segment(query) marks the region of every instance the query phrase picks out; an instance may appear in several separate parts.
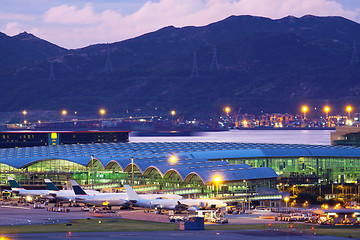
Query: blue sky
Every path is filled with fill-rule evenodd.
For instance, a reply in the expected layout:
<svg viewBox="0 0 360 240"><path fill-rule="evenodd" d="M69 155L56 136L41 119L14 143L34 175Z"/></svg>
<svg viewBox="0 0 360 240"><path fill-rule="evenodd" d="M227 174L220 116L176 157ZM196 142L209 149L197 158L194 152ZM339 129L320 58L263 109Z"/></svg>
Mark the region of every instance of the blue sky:
<svg viewBox="0 0 360 240"><path fill-rule="evenodd" d="M84 47L91 44L119 41L133 37L171 25L178 27L191 25L200 26L223 19L231 15L251 15L269 17L275 19L291 15L298 17L308 14L323 16L341 16L360 23L360 0L180 0L68 0L0 0L0 31L10 36L26 31L63 47L68 48L75 48Z"/></svg>

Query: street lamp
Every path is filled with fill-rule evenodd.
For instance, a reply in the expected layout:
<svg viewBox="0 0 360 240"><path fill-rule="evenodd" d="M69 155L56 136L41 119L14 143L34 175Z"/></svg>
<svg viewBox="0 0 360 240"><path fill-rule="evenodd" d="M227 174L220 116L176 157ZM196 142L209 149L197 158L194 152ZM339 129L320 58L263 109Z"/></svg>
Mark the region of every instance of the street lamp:
<svg viewBox="0 0 360 240"><path fill-rule="evenodd" d="M346 111L348 112L348 116L350 119L350 114L352 110L352 107L351 106L347 106L346 109Z"/></svg>
<svg viewBox="0 0 360 240"><path fill-rule="evenodd" d="M296 185L293 185L293 190L292 188L293 192L293 196L295 196L295 189Z"/></svg>
<svg viewBox="0 0 360 240"><path fill-rule="evenodd" d="M133 169L134 163L134 159L135 158L131 157L131 161L132 171L132 180L131 182L132 186L131 184L132 188L134 184L134 167Z"/></svg>
<svg viewBox="0 0 360 240"><path fill-rule="evenodd" d="M176 155L175 157L174 155L170 157L170 161L172 165L172 170L175 171L174 166L177 160ZM175 189L174 180L174 176L173 178L173 194L175 194Z"/></svg>
<svg viewBox="0 0 360 240"><path fill-rule="evenodd" d="M25 110L23 110L22 113L24 117L24 124L28 123L27 122L26 119L27 111Z"/></svg>
<svg viewBox="0 0 360 240"><path fill-rule="evenodd" d="M303 106L302 109L302 110L304 114L304 119L306 119L306 114L308 110L308 107L307 106Z"/></svg>
<svg viewBox="0 0 360 240"><path fill-rule="evenodd" d="M225 110L225 111L227 115L228 118L229 116L229 112L231 111L230 107L226 107Z"/></svg>
<svg viewBox="0 0 360 240"><path fill-rule="evenodd" d="M175 110L172 110L171 112L172 120L172 122L175 114L176 114Z"/></svg>
<svg viewBox="0 0 360 240"><path fill-rule="evenodd" d="M290 199L288 198L290 197L285 197L284 200L286 204L286 209L288 207L288 203Z"/></svg>
<svg viewBox="0 0 360 240"><path fill-rule="evenodd" d="M94 189L94 156L93 155L89 156L91 157L92 169L92 189Z"/></svg>
<svg viewBox="0 0 360 240"><path fill-rule="evenodd" d="M67 110L62 110L61 115L62 113L62 115L64 119L67 114Z"/></svg>
<svg viewBox="0 0 360 240"><path fill-rule="evenodd" d="M326 106L324 107L324 111L326 114L326 119L328 119L328 114L330 110L330 107Z"/></svg>
<svg viewBox="0 0 360 240"><path fill-rule="evenodd" d="M218 176L217 175L214 179L214 180L216 183L217 194L216 197L218 197L219 185L220 180L221 182L221 178Z"/></svg>
<svg viewBox="0 0 360 240"><path fill-rule="evenodd" d="M105 115L106 114L106 110L104 109L100 109L99 112L101 116Z"/></svg>
<svg viewBox="0 0 360 240"><path fill-rule="evenodd" d="M249 208L249 213L250 211L250 204L248 202L248 196L247 198L248 192L248 188L247 181L245 180L242 181L246 184L246 197L245 195L246 203L247 203ZM246 207L245 208L246 210Z"/></svg>

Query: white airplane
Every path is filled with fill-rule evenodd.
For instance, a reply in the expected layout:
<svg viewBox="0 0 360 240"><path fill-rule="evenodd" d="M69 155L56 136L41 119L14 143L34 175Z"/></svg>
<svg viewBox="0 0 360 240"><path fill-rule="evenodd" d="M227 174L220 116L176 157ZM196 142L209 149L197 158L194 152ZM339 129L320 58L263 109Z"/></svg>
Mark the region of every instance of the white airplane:
<svg viewBox="0 0 360 240"><path fill-rule="evenodd" d="M95 206L103 206L109 208L113 206L121 206L125 205L128 201L126 199L119 197L122 195L118 194L118 195L104 193L100 193L93 195L91 195L87 194L75 180L70 180L75 196L75 201L84 203ZM124 197L126 197L125 195L124 193Z"/></svg>
<svg viewBox="0 0 360 240"><path fill-rule="evenodd" d="M128 197L128 193L103 193L97 192L93 193L89 193L83 190L79 184L74 180L70 180L75 196L75 201L85 203L90 205L99 206L128 206L129 204ZM164 199L162 200L171 199L182 199L182 196L178 195L168 194L141 194L142 198L147 199Z"/></svg>
<svg viewBox="0 0 360 240"><path fill-rule="evenodd" d="M8 181L11 188L12 189L11 192L17 194L17 195L26 197L27 202L28 201L32 201L32 198L36 197L45 198L53 198L53 197L49 195L49 191L47 190L29 190L22 188L20 184L13 178L9 176L8 177Z"/></svg>
<svg viewBox="0 0 360 240"><path fill-rule="evenodd" d="M59 200L60 201L73 201L74 203L76 195L73 190L60 190L52 183L50 179L44 179L48 192L49 190L49 195L53 196L54 198ZM93 190L83 190L89 195L96 195L100 193L100 192Z"/></svg>
<svg viewBox="0 0 360 240"><path fill-rule="evenodd" d="M130 202L136 206L147 208L155 208L175 210L180 212L184 210L193 211L197 210L201 207L209 208L216 207L222 207L227 205L223 201L212 199L183 199L179 200L173 199L145 199L139 196L129 185L125 185L126 193L128 194L128 198L129 202Z"/></svg>

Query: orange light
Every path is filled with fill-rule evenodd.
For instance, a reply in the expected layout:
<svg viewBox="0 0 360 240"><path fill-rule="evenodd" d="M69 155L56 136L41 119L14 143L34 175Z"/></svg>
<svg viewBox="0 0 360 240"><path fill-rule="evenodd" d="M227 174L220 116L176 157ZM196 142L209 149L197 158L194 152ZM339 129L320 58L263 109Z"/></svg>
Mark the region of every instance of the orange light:
<svg viewBox="0 0 360 240"><path fill-rule="evenodd" d="M331 109L327 106L326 107L325 105L324 110L327 114L330 110Z"/></svg>
<svg viewBox="0 0 360 240"><path fill-rule="evenodd" d="M228 113L232 110L228 107L226 107L225 110L226 113Z"/></svg>
<svg viewBox="0 0 360 240"><path fill-rule="evenodd" d="M176 156L172 156L170 159L170 161L173 165L177 160Z"/></svg>
<svg viewBox="0 0 360 240"><path fill-rule="evenodd" d="M24 116L27 114L27 111L25 110L22 112Z"/></svg>
<svg viewBox="0 0 360 240"><path fill-rule="evenodd" d="M308 107L307 106L303 106L302 109L302 110L305 114L308 110Z"/></svg>
<svg viewBox="0 0 360 240"><path fill-rule="evenodd" d="M99 113L102 115L105 115L106 111L105 109L100 109Z"/></svg>
<svg viewBox="0 0 360 240"><path fill-rule="evenodd" d="M352 107L351 106L347 106L346 109L347 112L351 112L352 111Z"/></svg>

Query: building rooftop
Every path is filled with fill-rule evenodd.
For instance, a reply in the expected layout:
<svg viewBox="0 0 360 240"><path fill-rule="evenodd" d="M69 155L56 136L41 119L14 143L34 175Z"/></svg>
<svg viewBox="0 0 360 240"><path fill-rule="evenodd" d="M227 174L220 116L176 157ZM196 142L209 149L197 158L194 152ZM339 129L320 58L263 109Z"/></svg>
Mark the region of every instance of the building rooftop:
<svg viewBox="0 0 360 240"><path fill-rule="evenodd" d="M0 149L0 163L8 165L16 168L23 168L39 161L55 159L61 159L71 161L86 166L91 162L91 155L100 162L103 167L107 169L117 163L123 171L131 166L131 158L134 158L134 164L139 168L142 173L156 169L164 178L174 170L185 180L196 174L202 179L204 183L212 181L214 176L218 174L222 176L222 181L230 181L265 178L271 178L279 176L269 167L254 168L245 164L231 165L225 161L221 160L231 158L281 157L355 157L360 158L360 148L311 145L266 144L236 143L212 142L151 142L149 143L105 143L64 145ZM174 166L169 162L169 156L175 155L178 159ZM216 159L221 161L208 161L213 159Z"/></svg>

